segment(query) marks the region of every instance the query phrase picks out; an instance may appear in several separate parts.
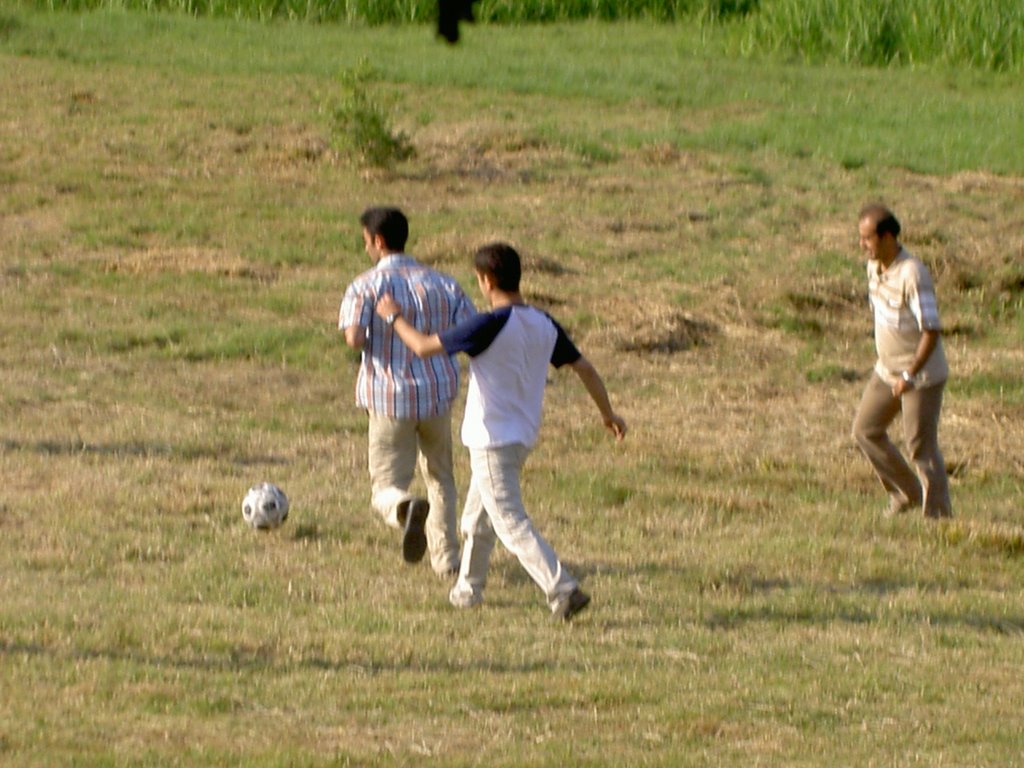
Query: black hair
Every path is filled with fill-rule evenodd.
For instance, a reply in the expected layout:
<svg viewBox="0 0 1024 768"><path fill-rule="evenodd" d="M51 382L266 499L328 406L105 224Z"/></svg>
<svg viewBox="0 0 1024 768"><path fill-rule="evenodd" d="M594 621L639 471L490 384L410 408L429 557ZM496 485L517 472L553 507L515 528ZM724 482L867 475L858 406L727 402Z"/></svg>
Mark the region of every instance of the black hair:
<svg viewBox="0 0 1024 768"><path fill-rule="evenodd" d="M510 245L496 241L480 247L475 254L474 261L475 269L481 274L493 276L497 288L505 292L518 292L521 276L521 262L519 254Z"/></svg>
<svg viewBox="0 0 1024 768"><path fill-rule="evenodd" d="M404 250L409 235L409 225L406 216L396 207L379 206L366 209L360 217L360 223L372 237L380 235L383 239L388 249L395 252L400 252Z"/></svg>
<svg viewBox="0 0 1024 768"><path fill-rule="evenodd" d="M870 219L874 223L876 234L881 237L888 233L893 235L893 237L898 237L901 232L901 227L900 223L893 212L886 206L880 203L871 203L862 207L858 220Z"/></svg>

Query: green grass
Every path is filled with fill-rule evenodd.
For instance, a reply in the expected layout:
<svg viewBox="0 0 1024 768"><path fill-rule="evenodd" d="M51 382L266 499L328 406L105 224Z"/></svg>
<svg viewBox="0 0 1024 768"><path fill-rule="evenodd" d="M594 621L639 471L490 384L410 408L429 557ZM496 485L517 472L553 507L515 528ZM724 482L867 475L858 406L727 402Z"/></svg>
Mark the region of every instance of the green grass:
<svg viewBox="0 0 1024 768"><path fill-rule="evenodd" d="M74 11L104 9L111 10L138 10L185 13L190 15L264 20L283 19L323 22L361 23L373 25L434 22L437 14L437 4L429 0L348 0L342 3L311 0L33 0L36 7ZM596 19L608 21L641 18L667 21L693 17L700 14L715 18L727 18L754 4L748 0L525 0L518 2L507 0L480 0L473 9L478 20L507 24Z"/></svg>
<svg viewBox="0 0 1024 768"><path fill-rule="evenodd" d="M530 24L585 20L617 21L643 19L671 23L700 24L704 38L729 39L742 55L782 55L820 62L827 61L872 66L939 64L989 71L1019 71L1024 63L1024 10L1013 0L897 0L882 7L863 0L640 0L482 0L475 5L474 16L481 24ZM355 25L434 24L438 12L435 0L348 0L342 3L319 0L32 0L28 5L49 10L136 10L259 21L284 20ZM0 26L0 36L10 31L7 24Z"/></svg>
<svg viewBox="0 0 1024 768"><path fill-rule="evenodd" d="M0 488L0 766L678 765L1014 765L1022 753L1022 538L1024 285L1020 278L1024 191L1019 77L920 68L883 70L734 58L695 24L597 23L476 27L452 50L423 27L352 28L129 13L40 13L5 3L0 11ZM591 609L567 628L548 621L538 591L505 552L496 553L485 607L465 614L449 608L445 583L400 561L397 537L368 511L365 417L352 404L357 362L334 329L343 286L365 266L357 214L377 201L401 204L412 218L411 252L472 284L469 254L485 239L511 239L527 257L526 291L563 321L602 373L632 432L620 446L610 442L573 377L552 372L543 435L525 471L527 507L594 600ZM879 517L884 497L848 435L853 412L873 356L855 211L873 197L892 202L904 223L906 242L934 271L952 370L941 433L958 517L945 524ZM366 57L380 74L367 88L417 152L388 171L368 169L331 148L332 114L342 96L342 75ZM262 536L243 527L239 504L248 485L266 478L289 492L293 514L282 530ZM458 450L458 484L465 489L469 464ZM899 111L877 96L885 88L899 94Z"/></svg>
<svg viewBox="0 0 1024 768"><path fill-rule="evenodd" d="M987 169L999 173L1019 173L1024 166L1024 152L1016 138L1024 112L1015 90L1016 76L954 71L921 73L784 66L732 60L700 43L693 28L646 25L624 37L616 32L622 25L561 26L534 27L530 62L521 61L519 37L499 28L482 27L455 52L434 45L428 34L415 28L362 31L357 39L342 43L343 29L215 24L222 27L217 48L178 45L179 31L190 22L174 16L80 15L78 25L37 32L34 24L24 24L5 46L19 56L72 61L81 66L103 64L117 53L167 73L166 87L177 79L213 70L224 76L268 75L318 78L293 98L328 111L342 100L342 85L324 79L356 68L367 55L386 80L422 89L444 82L468 88L481 87L571 101L579 111L527 140L551 141L551 132L588 160L613 158L615 144L647 146L663 141L683 149L762 150L829 159L850 168L897 163L914 171L947 173L969 169ZM629 109L637 93L645 93L645 121L626 126L614 119L595 135L583 107L593 99L612 110ZM240 146L258 119L250 104L219 130L234 133ZM96 110L94 92L68 93L68 111ZM178 135L166 152L182 156L196 137ZM900 109L880 109L879 92L900 93ZM142 131L152 116L129 111L122 118ZM411 40L425 49L423 55L402 56ZM131 141L116 142L116 151L130 159ZM501 68L487 66L492 55L510 62ZM471 101L452 106L469 110L487 108ZM608 70L605 62L614 55L623 65ZM401 90L386 95L400 100ZM177 105L187 114L189 103Z"/></svg>
<svg viewBox="0 0 1024 768"><path fill-rule="evenodd" d="M764 0L744 31L748 36L744 43L757 51L780 50L812 60L835 60L851 63L881 66L943 62L947 64L996 71L1019 69L1024 55L1024 9L1017 3L1006 0L977 0L965 3L952 0L898 0L881 7L876 3L832 0Z"/></svg>

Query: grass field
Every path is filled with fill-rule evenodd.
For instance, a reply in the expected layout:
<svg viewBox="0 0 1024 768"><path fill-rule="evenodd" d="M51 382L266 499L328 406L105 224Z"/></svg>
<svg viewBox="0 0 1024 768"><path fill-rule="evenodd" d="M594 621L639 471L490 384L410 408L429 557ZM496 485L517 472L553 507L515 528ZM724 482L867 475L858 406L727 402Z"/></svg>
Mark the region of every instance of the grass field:
<svg viewBox="0 0 1024 768"><path fill-rule="evenodd" d="M948 67L1019 73L1024 65L1024 7L1016 0L890 0L883 6L864 0L473 0L473 14L480 23L515 25L588 20L613 21L642 20L698 26L704 36L732 40L734 52L743 55L781 54L809 61L895 66L943 64ZM173 0L19 0L23 5L50 10L118 10L170 11L196 16L265 21L280 20L361 25L409 24L434 25L439 10L436 0Z"/></svg>
<svg viewBox="0 0 1024 768"><path fill-rule="evenodd" d="M437 43L426 28L305 27L118 13L40 14L0 4L0 707L0 766L650 765L655 766L1011 766L1024 760L1024 234L1024 90L1015 76L935 69L867 70L731 59L690 28L634 23L474 28L455 50ZM333 326L344 285L367 265L356 217L375 202L401 204L412 220L411 252L472 285L469 259L475 246L493 237L513 241L527 257L526 293L561 319L599 369L633 431L621 445L608 439L574 377L552 373L544 433L525 474L527 508L595 600L572 626L551 623L537 590L505 552L496 554L485 607L458 613L428 568L403 565L397 540L367 509L365 418L352 404L356 363ZM847 434L874 353L854 216L864 200L887 200L904 220L906 246L929 264L936 278L952 371L940 436L952 478L955 520L882 519L883 494ZM417 152L390 171L364 169L336 151L330 118L343 74L367 58L377 72L369 86ZM245 529L238 506L248 485L266 478L283 486L294 506L286 527L266 536ZM459 452L460 490L469 470Z"/></svg>

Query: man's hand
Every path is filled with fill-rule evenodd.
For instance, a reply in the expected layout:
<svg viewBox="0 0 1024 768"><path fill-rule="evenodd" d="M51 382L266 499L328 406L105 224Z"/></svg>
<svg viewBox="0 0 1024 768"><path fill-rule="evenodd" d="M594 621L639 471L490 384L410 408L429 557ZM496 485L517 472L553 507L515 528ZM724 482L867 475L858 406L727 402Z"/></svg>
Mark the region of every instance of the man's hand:
<svg viewBox="0 0 1024 768"><path fill-rule="evenodd" d="M375 308L378 315L386 320L393 315L399 315L392 328L401 340L420 358L424 358L443 353L444 349L439 336L435 334L428 336L422 333L410 322L402 317L402 309L390 293L386 292L379 297Z"/></svg>
<svg viewBox="0 0 1024 768"><path fill-rule="evenodd" d="M612 409L606 388L599 374L587 358L582 356L570 365L597 406L605 426L620 442L624 438L627 428L624 420L616 413Z"/></svg>
<svg viewBox="0 0 1024 768"><path fill-rule="evenodd" d="M390 293L385 292L378 299L376 306L376 312L382 319L386 319L392 315L397 314L401 315L402 309Z"/></svg>
<svg viewBox="0 0 1024 768"><path fill-rule="evenodd" d="M900 378L892 388L893 397L898 399L906 392L914 389L915 388L913 383L909 382L902 378Z"/></svg>
<svg viewBox="0 0 1024 768"><path fill-rule="evenodd" d="M604 419L604 423L607 429L609 429L615 437L617 441L621 441L626 436L627 428L625 421L619 416L613 413L610 417Z"/></svg>

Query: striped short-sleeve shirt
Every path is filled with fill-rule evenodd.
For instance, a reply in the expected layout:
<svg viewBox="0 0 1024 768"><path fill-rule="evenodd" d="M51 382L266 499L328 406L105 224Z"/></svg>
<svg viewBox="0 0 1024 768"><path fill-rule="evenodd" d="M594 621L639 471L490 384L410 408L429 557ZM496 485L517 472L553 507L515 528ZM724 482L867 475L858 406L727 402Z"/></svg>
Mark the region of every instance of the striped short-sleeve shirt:
<svg viewBox="0 0 1024 768"><path fill-rule="evenodd" d="M934 285L928 269L920 260L902 250L886 270L877 260L869 260L867 267L870 301L874 312L875 340L878 359L875 368L880 377L892 385L912 364L923 330L941 330ZM923 368L917 375L917 386L922 387L943 382L949 374L941 339Z"/></svg>
<svg viewBox="0 0 1024 768"><path fill-rule="evenodd" d="M441 354L425 359L419 359L375 312L376 300L387 291L401 305L404 318L426 335L438 334L475 315L475 308L455 278L425 266L406 254L393 254L383 258L371 269L358 276L346 289L339 311L339 328L363 327L366 334L356 386L356 404L373 413L391 418L421 420L447 412L459 390L459 367L453 356Z"/></svg>

